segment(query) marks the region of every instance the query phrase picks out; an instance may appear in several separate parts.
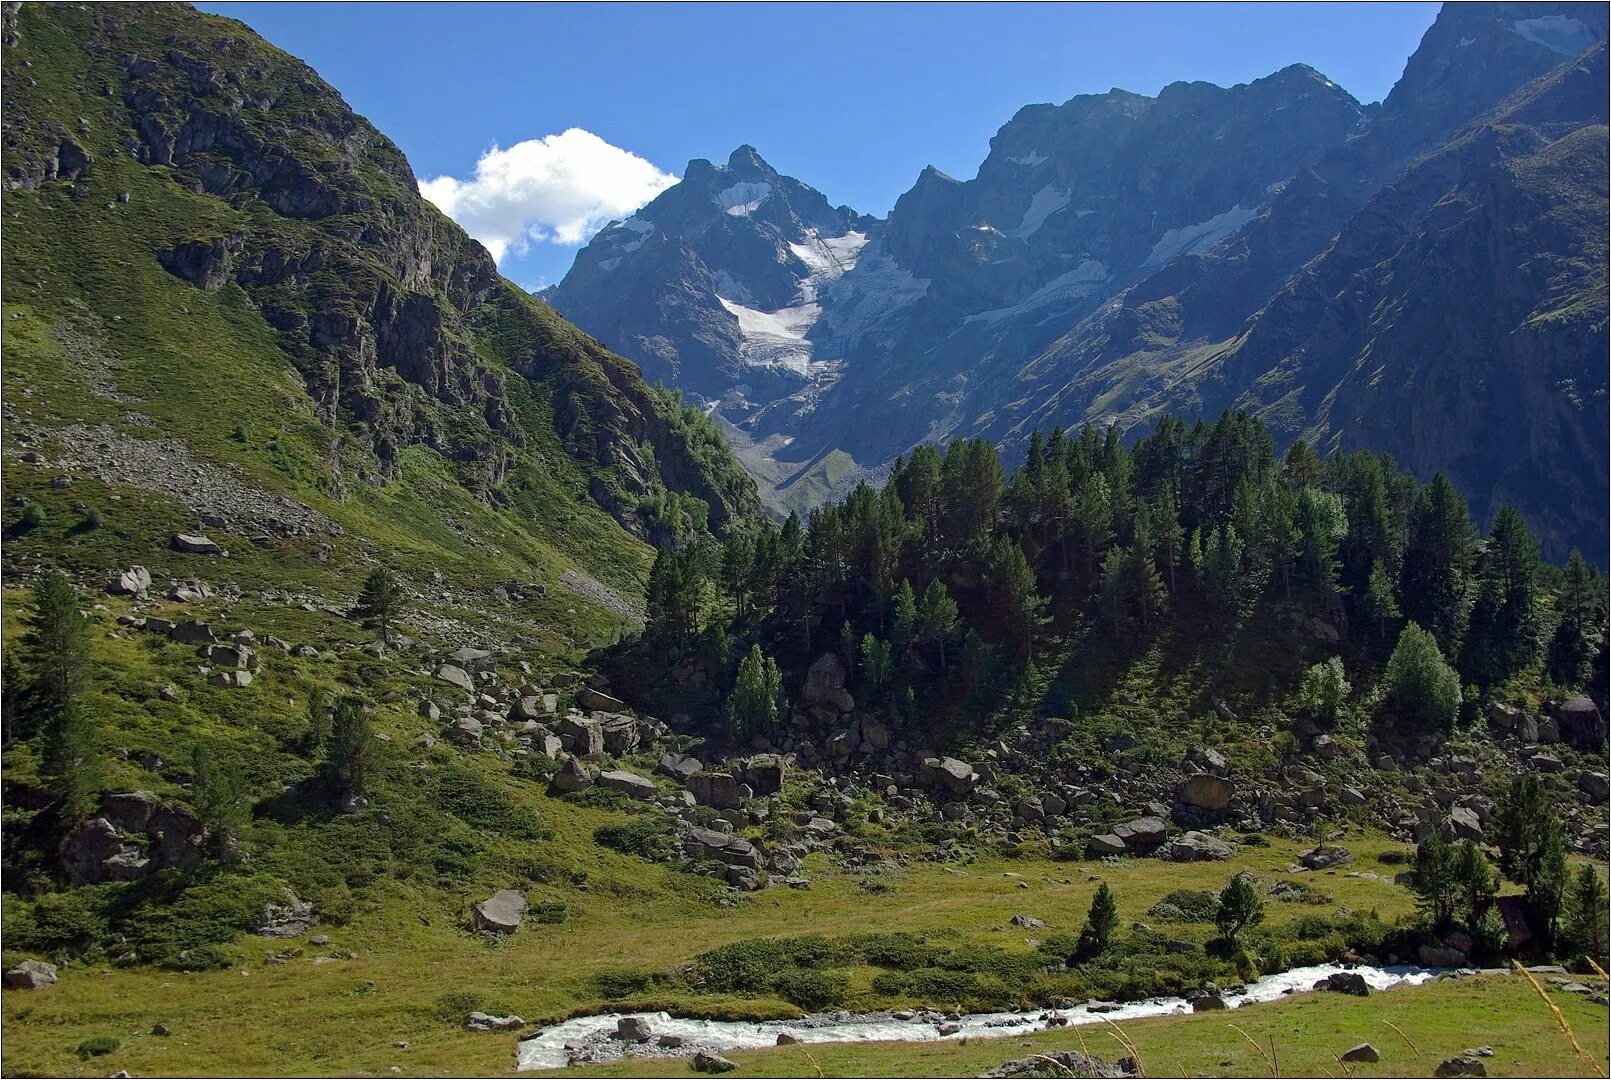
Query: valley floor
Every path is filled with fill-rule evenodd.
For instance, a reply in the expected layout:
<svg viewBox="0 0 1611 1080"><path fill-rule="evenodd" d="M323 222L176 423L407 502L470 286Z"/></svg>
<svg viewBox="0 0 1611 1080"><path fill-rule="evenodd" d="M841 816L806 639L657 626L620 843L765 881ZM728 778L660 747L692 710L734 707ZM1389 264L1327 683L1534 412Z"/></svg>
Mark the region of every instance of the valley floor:
<svg viewBox="0 0 1611 1080"><path fill-rule="evenodd" d="M325 945L245 939L233 968L205 973L67 966L55 987L4 993L6 1075L102 1076L122 1068L133 1075L500 1075L514 1070L516 1034L467 1032L442 1008L445 995L470 991L492 1012L517 1014L534 1024L589 1012L657 1009L720 1016L795 1016L800 1010L776 999L679 995L662 1000L602 1001L594 979L617 969L664 970L723 943L773 936L903 930L1021 948L1034 933L1009 924L1017 913L1043 919L1049 932L1079 926L1100 876L1113 890L1127 924L1174 888L1216 888L1236 869L1305 882L1327 894L1329 905L1271 904L1271 924L1329 909L1377 910L1389 918L1409 911L1411 898L1377 857L1400 846L1385 839L1350 837L1355 866L1339 872L1292 872L1299 844L1274 838L1267 848L1240 852L1232 864L1174 864L1148 859L1109 864L987 859L956 868L921 862L882 876L878 892L814 856L810 890L769 889L727 908L681 889L675 871L606 854L591 885L542 887L574 914L559 925L531 925L498 946L486 946L432 899L399 891L346 926L315 929L333 939ZM1489 1075L1597 1075L1592 1064L1574 1053L1531 988L1518 976L1454 979L1357 998L1318 993L1244 1010L1125 1023L1148 1075L1267 1075L1271 1039L1282 1075L1342 1075L1334 1055L1367 1040L1383 1053L1379 1066L1348 1066L1353 1075L1423 1075L1469 1046L1492 1045ZM732 1054L743 1075L972 1075L1030 1053L1081 1047L1112 1059L1123 1055L1109 1029L1090 1028L964 1043L824 1045ZM1555 993L1587 1053L1605 1065L1607 1010L1580 995ZM581 842L608 811L554 804L557 843ZM688 1060L624 1062L565 1070L587 1075L688 1075ZM111 1036L121 1044L106 1056L80 1059L75 1048L94 1036ZM1236 1028L1260 1042L1258 1052ZM172 1034L150 1034L159 1022Z"/></svg>

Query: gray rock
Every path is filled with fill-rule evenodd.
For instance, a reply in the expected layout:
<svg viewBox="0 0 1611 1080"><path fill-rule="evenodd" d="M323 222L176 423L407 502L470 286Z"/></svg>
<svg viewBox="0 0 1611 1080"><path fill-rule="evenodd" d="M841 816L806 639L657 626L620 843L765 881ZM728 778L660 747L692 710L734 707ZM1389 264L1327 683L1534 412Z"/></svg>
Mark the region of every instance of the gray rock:
<svg viewBox="0 0 1611 1080"><path fill-rule="evenodd" d="M464 1022L465 1029L476 1031L503 1031L517 1029L524 1026L525 1021L517 1015L497 1016L479 1011L468 1013Z"/></svg>
<svg viewBox="0 0 1611 1080"><path fill-rule="evenodd" d="M219 555L223 553L223 549L217 544L205 536L192 534L174 534L171 541L172 547L177 551L184 553L204 555Z"/></svg>
<svg viewBox="0 0 1611 1080"><path fill-rule="evenodd" d="M591 787L595 779L594 770L577 757L572 756L564 762L551 779L550 784L553 790L562 793L576 792Z"/></svg>
<svg viewBox="0 0 1611 1080"><path fill-rule="evenodd" d="M1360 1062L1375 1063L1380 1061L1380 1054L1372 1044L1366 1042L1358 1045L1344 1052L1341 1056L1341 1060L1347 1062Z"/></svg>
<svg viewBox="0 0 1611 1080"><path fill-rule="evenodd" d="M1433 1074L1434 1077L1459 1077L1470 1076L1483 1077L1487 1075L1485 1066L1482 1061L1475 1057L1465 1055L1445 1060L1438 1065Z"/></svg>
<svg viewBox="0 0 1611 1080"><path fill-rule="evenodd" d="M600 711L611 712L622 712L626 707L625 702L605 692L589 687L584 687L577 693L577 701L583 708Z"/></svg>
<svg viewBox="0 0 1611 1080"><path fill-rule="evenodd" d="M657 790L652 781L639 775L622 770L610 770L599 773L598 784L602 787L620 791L637 800L649 800L655 797Z"/></svg>
<svg viewBox="0 0 1611 1080"><path fill-rule="evenodd" d="M1205 993L1193 999L1191 1003L1194 1012L1227 1010L1228 1006L1223 998L1216 994Z"/></svg>
<svg viewBox="0 0 1611 1080"><path fill-rule="evenodd" d="M142 595L152 586L152 578L147 568L142 565L135 565L120 573L110 581L107 587L108 592L117 595Z"/></svg>
<svg viewBox="0 0 1611 1080"><path fill-rule="evenodd" d="M1600 772L1585 771L1578 774L1577 785L1595 804L1604 804L1611 796L1611 782L1606 773Z"/></svg>
<svg viewBox="0 0 1611 1080"><path fill-rule="evenodd" d="M641 1042L646 1041L651 1037L652 1031L650 1023L646 1018L638 1016L627 1016L620 1018L617 1022L617 1036L621 1041Z"/></svg>
<svg viewBox="0 0 1611 1080"><path fill-rule="evenodd" d="M687 778L687 788L700 805L721 809L731 809L741 806L738 780L727 773L711 772L699 772Z"/></svg>
<svg viewBox="0 0 1611 1080"><path fill-rule="evenodd" d="M3 973L3 985L9 989L39 989L54 984L57 980L57 967L43 961L28 959Z"/></svg>
<svg viewBox="0 0 1611 1080"><path fill-rule="evenodd" d="M501 889L488 898L474 905L472 912L473 921L478 929L499 934L509 934L519 929L527 909L527 901L522 894L513 890Z"/></svg>
<svg viewBox="0 0 1611 1080"><path fill-rule="evenodd" d="M1467 840L1479 843L1483 838L1483 827L1481 821L1475 811L1468 807L1457 806L1451 809L1447 817L1447 826L1446 831L1448 838L1454 841Z"/></svg>
<svg viewBox="0 0 1611 1080"><path fill-rule="evenodd" d="M1579 750L1595 750L1604 746L1607 740L1607 724L1597 705L1587 696L1579 695L1566 700L1554 708L1553 712L1561 738Z"/></svg>
<svg viewBox="0 0 1611 1080"><path fill-rule="evenodd" d="M311 903L296 896L288 887L282 890L282 901L269 901L259 913L253 929L260 936L280 939L300 936L317 923L317 916Z"/></svg>
<svg viewBox="0 0 1611 1080"><path fill-rule="evenodd" d="M1193 831L1182 835L1166 845L1164 853L1170 860L1178 862L1211 861L1228 859L1232 854L1232 849L1229 844L1208 833Z"/></svg>
<svg viewBox="0 0 1611 1080"><path fill-rule="evenodd" d="M1417 957L1420 964L1425 967L1444 968L1457 968L1465 966L1467 959L1467 953L1453 947L1424 944L1417 949Z"/></svg>
<svg viewBox="0 0 1611 1080"><path fill-rule="evenodd" d="M178 643L198 646L216 643L217 639L210 625L203 621L190 619L172 625L168 632L170 639ZM148 629L152 629L151 620L148 619Z"/></svg>
<svg viewBox="0 0 1611 1080"><path fill-rule="evenodd" d="M570 715L561 719L558 724L559 733L563 736L568 736L572 741L572 752L581 757L599 757L605 752L604 734L602 726L594 720L574 715Z"/></svg>
<svg viewBox="0 0 1611 1080"><path fill-rule="evenodd" d="M1037 929L1044 928L1046 924L1040 919L1024 914L1017 914L1010 921L1013 926L1024 929Z"/></svg>
<svg viewBox="0 0 1611 1080"><path fill-rule="evenodd" d="M1093 834L1087 841L1087 856L1091 858L1097 858L1120 855L1125 852L1125 843L1123 839L1113 833Z"/></svg>
<svg viewBox="0 0 1611 1080"><path fill-rule="evenodd" d="M468 671L461 667L451 664L442 664L435 670L435 677L468 693L473 693L475 689L474 681Z"/></svg>
<svg viewBox="0 0 1611 1080"><path fill-rule="evenodd" d="M1329 869L1351 864L1354 860L1353 855L1341 846L1332 845L1322 848L1310 849L1300 854L1299 861L1306 867L1312 870Z"/></svg>
<svg viewBox="0 0 1611 1080"><path fill-rule="evenodd" d="M924 763L925 773L938 785L955 794L967 794L979 783L979 777L972 765L952 757L926 759Z"/></svg>
<svg viewBox="0 0 1611 1080"><path fill-rule="evenodd" d="M1162 819L1154 816L1143 816L1124 823L1114 828L1112 834L1123 841L1127 849L1147 850L1163 842L1166 836L1166 826Z"/></svg>
<svg viewBox="0 0 1611 1080"><path fill-rule="evenodd" d="M723 1073L732 1071L737 1068L737 1064L729 1059L717 1054L707 1051L700 1051L692 1058L692 1066L695 1071L707 1073Z"/></svg>
<svg viewBox="0 0 1611 1080"><path fill-rule="evenodd" d="M1045 1076L1095 1078L1102 1080L1123 1080L1139 1075L1139 1067L1133 1058L1128 1057L1112 1062L1080 1051L1054 1050L1009 1062L980 1075L984 1078L1040 1077Z"/></svg>
<svg viewBox="0 0 1611 1080"><path fill-rule="evenodd" d="M1189 776L1181 784L1177 794L1178 799L1187 805L1214 812L1222 810L1229 804L1234 794L1234 787L1228 780L1206 773Z"/></svg>
<svg viewBox="0 0 1611 1080"><path fill-rule="evenodd" d="M1316 982L1313 987L1314 990L1341 993L1357 996L1368 996L1370 992L1369 985L1361 974L1351 971L1335 972Z"/></svg>

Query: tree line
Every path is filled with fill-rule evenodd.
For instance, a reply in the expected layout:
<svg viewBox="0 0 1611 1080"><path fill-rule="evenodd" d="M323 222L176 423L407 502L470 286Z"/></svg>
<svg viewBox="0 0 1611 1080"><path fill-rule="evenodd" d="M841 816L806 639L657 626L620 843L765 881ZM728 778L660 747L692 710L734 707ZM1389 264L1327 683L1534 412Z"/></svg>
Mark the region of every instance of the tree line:
<svg viewBox="0 0 1611 1080"><path fill-rule="evenodd" d="M1114 635L1151 634L1170 624L1212 640L1267 600L1333 627L1344 653L1404 652L1389 665L1405 718L1447 728L1471 688L1480 696L1519 675L1568 689L1587 685L1605 670L1605 582L1599 570L1575 550L1562 568L1547 565L1518 511L1502 505L1484 537L1473 524L1465 501L1442 473L1423 484L1387 456L1360 451L1320 456L1301 439L1281 456L1264 424L1243 412L1227 412L1212 423L1168 417L1129 447L1116 427L1032 434L1022 466L1008 474L994 446L981 438L919 448L897 460L881 489L862 483L842 501L781 522L735 523L723 539L707 537L659 553L650 574L645 644L668 658L702 657L744 691L733 722L746 730L762 726L778 706L749 706L774 659L794 685L814 655L835 648L861 690L899 719L935 693L991 708L1011 706L1043 686L1048 643L1081 620Z"/></svg>

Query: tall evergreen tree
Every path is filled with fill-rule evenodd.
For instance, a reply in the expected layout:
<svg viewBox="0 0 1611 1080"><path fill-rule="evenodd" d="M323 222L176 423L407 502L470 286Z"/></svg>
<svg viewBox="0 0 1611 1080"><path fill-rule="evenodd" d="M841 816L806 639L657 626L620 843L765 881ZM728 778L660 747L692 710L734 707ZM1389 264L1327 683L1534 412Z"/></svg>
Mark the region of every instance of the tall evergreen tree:
<svg viewBox="0 0 1611 1080"><path fill-rule="evenodd" d="M1568 687L1583 686L1591 678L1593 658L1602 641L1606 592L1604 580L1594 567L1575 548L1569 556L1563 572L1559 601L1560 617L1550 639L1547 654L1547 672L1552 681Z"/></svg>
<svg viewBox="0 0 1611 1080"><path fill-rule="evenodd" d="M397 616L402 600L401 591L391 570L384 565L376 565L366 577L353 612L368 626L379 631L383 645L389 647L391 643L391 628Z"/></svg>
<svg viewBox="0 0 1611 1080"><path fill-rule="evenodd" d="M1476 540L1466 504L1446 476L1439 472L1418 494L1411 516L1401 575L1400 597L1405 617L1431 632L1446 655L1456 655L1465 629L1465 601Z"/></svg>
<svg viewBox="0 0 1611 1080"><path fill-rule="evenodd" d="M1512 506L1502 506L1496 514L1481 564L1477 596L1471 614L1462 667L1468 679L1481 685L1497 684L1536 661L1542 653L1543 631L1537 583L1541 564L1537 543L1532 539L1519 513Z"/></svg>
<svg viewBox="0 0 1611 1080"><path fill-rule="evenodd" d="M781 674L774 660L764 654L757 643L740 663L733 690L728 703L729 723L736 732L745 736L771 731L781 719L783 712Z"/></svg>

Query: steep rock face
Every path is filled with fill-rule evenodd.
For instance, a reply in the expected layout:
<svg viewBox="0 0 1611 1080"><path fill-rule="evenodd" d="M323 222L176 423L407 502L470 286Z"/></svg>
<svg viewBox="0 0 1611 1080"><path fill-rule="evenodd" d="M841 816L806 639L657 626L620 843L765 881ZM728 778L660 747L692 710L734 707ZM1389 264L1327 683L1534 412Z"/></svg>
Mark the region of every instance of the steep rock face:
<svg viewBox="0 0 1611 1080"><path fill-rule="evenodd" d="M1304 435L1327 447L1364 448L1392 454L1419 474L1446 471L1483 519L1505 502L1522 508L1548 551L1559 558L1573 545L1597 551L1606 547L1603 494L1607 485L1606 254L1604 228L1607 217L1606 52L1604 44L1524 90L1460 136L1400 174L1349 221L1326 253L1293 278L1254 321L1207 386L1222 382L1238 405L1258 411L1290 437Z"/></svg>
<svg viewBox="0 0 1611 1080"><path fill-rule="evenodd" d="M127 154L182 188L217 201L217 213L172 223L173 239L150 253L170 272L206 290L237 286L275 332L325 419L385 478L407 445L427 444L451 461L467 486L489 498L530 437L531 417L517 417L508 380L530 379L532 396L551 407L564 446L596 479L594 495L636 533L651 531L634 508L664 482L706 500L714 525L754 507L753 493L700 461L667 402L649 393L633 369L503 280L486 251L422 198L404 155L305 65L269 46L238 23L177 6L107 5L84 11L56 8L8 13L8 34L31 49L80 49L89 59L87 84L121 105L121 124L73 134L98 137L113 149L79 147L69 164L106 152ZM21 186L72 178L62 166L63 124L49 99L34 100L20 77L8 102L4 134L8 183ZM641 461L643 444L653 446L655 462Z"/></svg>

